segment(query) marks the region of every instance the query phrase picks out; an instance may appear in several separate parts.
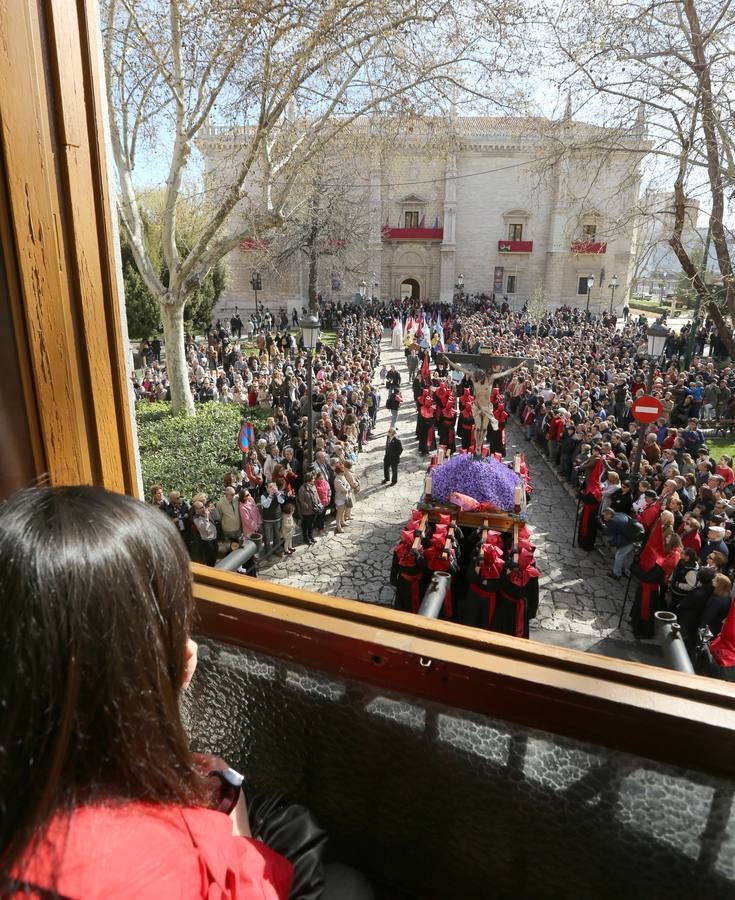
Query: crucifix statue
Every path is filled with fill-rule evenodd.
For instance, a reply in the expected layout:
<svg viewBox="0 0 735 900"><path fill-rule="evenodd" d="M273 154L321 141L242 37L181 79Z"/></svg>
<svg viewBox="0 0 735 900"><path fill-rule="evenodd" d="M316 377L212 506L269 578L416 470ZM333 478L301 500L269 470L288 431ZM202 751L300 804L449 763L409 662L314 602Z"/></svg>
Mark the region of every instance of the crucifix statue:
<svg viewBox="0 0 735 900"><path fill-rule="evenodd" d="M475 454L480 455L487 436L488 426L497 431L499 426L493 410L492 395L495 382L505 377L526 364L532 369L537 360L526 357L502 357L483 352L484 347L479 354L444 354L444 357L451 368L471 378L473 385L473 414L475 425Z"/></svg>

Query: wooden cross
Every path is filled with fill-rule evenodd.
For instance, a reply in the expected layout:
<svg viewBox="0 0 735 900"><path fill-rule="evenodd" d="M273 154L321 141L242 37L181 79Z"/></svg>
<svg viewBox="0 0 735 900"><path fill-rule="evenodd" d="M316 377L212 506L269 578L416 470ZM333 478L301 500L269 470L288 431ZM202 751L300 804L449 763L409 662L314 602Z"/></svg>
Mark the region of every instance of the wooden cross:
<svg viewBox="0 0 735 900"><path fill-rule="evenodd" d="M490 374L498 370L515 368L521 365L525 365L532 369L536 366L537 359L529 357L508 357L493 355L488 348L481 347L479 354L448 353L443 354L448 360L456 365L470 366Z"/></svg>

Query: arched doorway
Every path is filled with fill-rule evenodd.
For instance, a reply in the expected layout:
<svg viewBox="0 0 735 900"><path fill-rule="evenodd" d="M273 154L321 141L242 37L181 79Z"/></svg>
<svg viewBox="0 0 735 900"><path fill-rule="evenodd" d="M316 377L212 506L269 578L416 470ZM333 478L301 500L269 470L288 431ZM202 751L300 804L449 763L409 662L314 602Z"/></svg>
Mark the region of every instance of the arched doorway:
<svg viewBox="0 0 735 900"><path fill-rule="evenodd" d="M407 278L402 281L400 289L402 299L420 300L420 286L417 280L411 278Z"/></svg>

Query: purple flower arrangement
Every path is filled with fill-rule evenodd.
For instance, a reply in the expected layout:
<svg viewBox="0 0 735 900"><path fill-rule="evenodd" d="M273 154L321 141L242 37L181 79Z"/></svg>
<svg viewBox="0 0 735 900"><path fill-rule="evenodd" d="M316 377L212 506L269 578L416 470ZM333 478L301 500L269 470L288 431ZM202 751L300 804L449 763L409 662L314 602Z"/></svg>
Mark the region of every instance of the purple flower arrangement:
<svg viewBox="0 0 735 900"><path fill-rule="evenodd" d="M490 502L500 509L509 512L513 512L515 487L522 480L513 470L493 457L486 457L478 460L468 453L454 454L446 461L432 469L432 478L431 493L434 498L444 502L448 501L450 494L455 491L466 494L481 502Z"/></svg>

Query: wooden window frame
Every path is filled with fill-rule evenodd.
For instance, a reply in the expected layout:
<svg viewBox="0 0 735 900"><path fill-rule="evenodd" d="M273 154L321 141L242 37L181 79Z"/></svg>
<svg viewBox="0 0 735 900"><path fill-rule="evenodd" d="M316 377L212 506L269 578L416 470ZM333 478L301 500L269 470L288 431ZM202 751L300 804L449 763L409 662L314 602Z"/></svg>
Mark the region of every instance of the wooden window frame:
<svg viewBox="0 0 735 900"><path fill-rule="evenodd" d="M139 485L114 222L105 139L105 108L100 61L99 14L95 0L56 0L46 4L0 3L0 85L0 229L16 342L25 349L21 373L34 466L54 483L93 483L137 495ZM735 688L726 683L505 636L247 578L192 565L202 633L331 672L586 741L712 773L735 775Z"/></svg>

